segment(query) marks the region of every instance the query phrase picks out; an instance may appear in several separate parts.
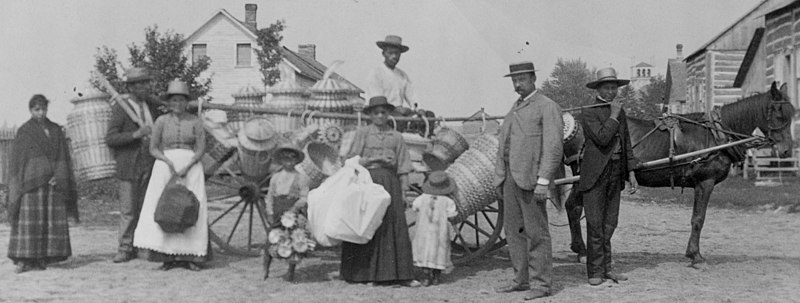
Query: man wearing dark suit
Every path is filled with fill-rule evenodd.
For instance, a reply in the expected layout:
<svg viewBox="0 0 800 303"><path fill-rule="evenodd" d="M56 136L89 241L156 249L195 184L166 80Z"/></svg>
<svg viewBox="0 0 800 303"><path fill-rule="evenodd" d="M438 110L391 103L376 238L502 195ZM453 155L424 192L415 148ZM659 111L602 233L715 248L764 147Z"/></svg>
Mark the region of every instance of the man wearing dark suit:
<svg viewBox="0 0 800 303"><path fill-rule="evenodd" d="M563 147L562 140L563 125L561 109L556 103L537 90L535 84L536 77L533 62L522 62L510 65L510 73L505 77L511 77L515 90L521 96L504 119L500 134L494 182L499 196L504 200L504 226L515 276L513 283L496 289L497 292L529 291L524 300L530 300L551 295L552 275L552 250L546 208L546 200L556 172L561 166Z"/></svg>
<svg viewBox="0 0 800 303"><path fill-rule="evenodd" d="M618 87L626 85L631 81L617 78L616 71L612 68L604 68L597 71L597 80L586 84L588 88L597 90L596 104L606 104L610 105L584 109L582 115L582 125L586 139L578 188L583 198L587 229L587 271L589 285L601 285L606 278L616 282L627 280L627 277L614 271L611 266L611 238L617 225L620 202L620 194L626 180L630 180L632 193L636 191L637 183L633 170L638 163L632 151L625 112L622 108L621 100L616 99Z"/></svg>
<svg viewBox="0 0 800 303"><path fill-rule="evenodd" d="M133 245L133 238L154 160L149 151L149 136L154 119L158 115L154 105L148 105L145 100L150 99L148 95L151 77L144 68L131 68L126 71L124 80L130 94L120 95L112 104L112 114L106 136L107 145L111 148L116 162L116 176L119 186L119 198L121 210L121 216L118 252L112 261L116 263L126 262L137 257Z"/></svg>

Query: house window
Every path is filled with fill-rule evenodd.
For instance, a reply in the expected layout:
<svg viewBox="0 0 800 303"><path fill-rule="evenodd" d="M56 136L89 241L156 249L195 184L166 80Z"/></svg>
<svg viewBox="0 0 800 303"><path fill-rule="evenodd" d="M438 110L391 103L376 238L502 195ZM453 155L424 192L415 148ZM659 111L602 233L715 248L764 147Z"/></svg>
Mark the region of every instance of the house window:
<svg viewBox="0 0 800 303"><path fill-rule="evenodd" d="M195 63L204 57L207 57L207 45L205 44L193 44L192 47L191 51L192 59L192 63Z"/></svg>
<svg viewBox="0 0 800 303"><path fill-rule="evenodd" d="M251 44L237 44L236 65L237 66L247 67L251 66L251 55L252 53L251 48Z"/></svg>

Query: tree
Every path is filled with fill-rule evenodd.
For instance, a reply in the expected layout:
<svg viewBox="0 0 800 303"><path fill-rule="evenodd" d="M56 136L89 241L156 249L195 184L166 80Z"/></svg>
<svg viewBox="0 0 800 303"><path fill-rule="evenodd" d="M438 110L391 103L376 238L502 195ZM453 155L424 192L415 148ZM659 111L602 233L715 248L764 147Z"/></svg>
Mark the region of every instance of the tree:
<svg viewBox="0 0 800 303"><path fill-rule="evenodd" d="M154 78L151 89L151 96L159 95L165 92L170 81L177 79L184 81L190 86L190 93L193 99L206 96L211 88L211 79L199 79L199 75L209 67L211 60L207 57L199 58L196 62L192 62L184 54L184 36L169 30L164 33L160 33L157 26L145 28L145 41L140 45L133 43L128 46L130 66L147 68ZM119 93L128 93L117 68L122 65L115 50L106 46L98 47L95 56L95 69L103 75ZM94 79L89 80L96 89L106 92Z"/></svg>
<svg viewBox="0 0 800 303"><path fill-rule="evenodd" d="M663 76L659 75L650 79L650 83L644 87L639 91L640 97L636 97L629 99L626 100L624 107L629 116L644 119L653 119L661 116L663 99L666 95L666 82ZM623 88L628 88L632 93L633 90L629 85Z"/></svg>
<svg viewBox="0 0 800 303"><path fill-rule="evenodd" d="M277 20L276 22L265 28L260 29L256 32L257 36L257 42L259 46L256 52L260 67L260 70L263 76L262 80L265 86L271 86L277 83L280 79L280 73L277 65L282 61L282 56L280 43L284 37L281 34L285 27L285 20Z"/></svg>
<svg viewBox="0 0 800 303"><path fill-rule="evenodd" d="M592 101L592 97L595 92L584 85L594 80L595 68L589 69L586 62L579 59L567 59L559 58L548 80L544 81L541 86L541 91L547 96L556 102L563 108L575 107L588 104Z"/></svg>
<svg viewBox="0 0 800 303"><path fill-rule="evenodd" d="M662 75L658 75L658 76L651 78L649 84L642 88L642 98L645 103L658 105L667 103L667 85L666 81Z"/></svg>

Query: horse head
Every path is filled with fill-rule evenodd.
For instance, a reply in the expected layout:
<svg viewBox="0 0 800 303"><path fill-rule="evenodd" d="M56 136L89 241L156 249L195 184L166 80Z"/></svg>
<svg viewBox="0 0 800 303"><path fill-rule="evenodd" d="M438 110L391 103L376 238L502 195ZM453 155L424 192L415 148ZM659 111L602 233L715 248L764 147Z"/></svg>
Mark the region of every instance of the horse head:
<svg viewBox="0 0 800 303"><path fill-rule="evenodd" d="M758 126L761 131L765 134L772 144L773 150L778 157L784 158L792 156L793 144L793 139L791 135L791 126L795 111L795 109L788 96L787 89L787 84L785 83L778 89L776 82L773 82L770 89L769 94L771 98L771 102L768 106L765 119Z"/></svg>

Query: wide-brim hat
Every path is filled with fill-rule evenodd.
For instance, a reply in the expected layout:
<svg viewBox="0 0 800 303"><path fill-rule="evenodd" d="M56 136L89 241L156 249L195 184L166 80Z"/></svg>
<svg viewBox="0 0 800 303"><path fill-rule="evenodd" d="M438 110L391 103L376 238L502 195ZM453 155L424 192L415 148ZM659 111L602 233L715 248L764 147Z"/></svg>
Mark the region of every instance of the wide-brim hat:
<svg viewBox="0 0 800 303"><path fill-rule="evenodd" d="M607 68L602 68L596 72L596 80L586 84L586 87L592 89L596 89L603 83L607 82L611 82L615 83L619 86L623 86L629 84L631 80L622 79L618 79L616 69L609 67Z"/></svg>
<svg viewBox="0 0 800 303"><path fill-rule="evenodd" d="M370 98L368 104L363 110L364 113L370 113L370 111L378 107L386 107L390 112L394 111L396 107L390 103L389 103L387 98L384 96L377 96Z"/></svg>
<svg viewBox="0 0 800 303"><path fill-rule="evenodd" d="M148 81L153 79L148 70L144 68L138 67L133 67L128 69L124 72L123 81L126 83L131 83L143 81Z"/></svg>
<svg viewBox="0 0 800 303"><path fill-rule="evenodd" d="M278 137L273 125L264 117L254 117L247 120L244 125L240 130L237 137L241 147L253 151L264 151L274 149L278 144Z"/></svg>
<svg viewBox="0 0 800 303"><path fill-rule="evenodd" d="M185 96L187 101L191 98L189 91L189 87L187 83L179 80L174 80L169 83L167 91L164 95L160 96L162 100L166 101L174 95L181 95Z"/></svg>
<svg viewBox="0 0 800 303"><path fill-rule="evenodd" d="M403 53L409 50L409 47L402 44L402 38L398 36L394 35L387 35L384 40L385 41L377 41L376 43L379 48L384 49L384 48L389 46L396 47Z"/></svg>
<svg viewBox="0 0 800 303"><path fill-rule="evenodd" d="M534 73L537 71L534 67L533 63L529 61L525 61L523 62L519 62L511 64L509 66L510 73L503 76L505 77L509 77L515 75L527 73Z"/></svg>
<svg viewBox="0 0 800 303"><path fill-rule="evenodd" d="M280 163L283 158L282 154L285 152L293 152L296 157L296 163L300 163L305 159L305 154L300 148L293 144L289 142L283 142L272 152L274 161Z"/></svg>
<svg viewBox="0 0 800 303"><path fill-rule="evenodd" d="M422 187L423 193L435 195L448 195L454 192L456 188L456 185L453 179L449 177L447 173L443 171L435 171L428 175L427 179L424 183Z"/></svg>

